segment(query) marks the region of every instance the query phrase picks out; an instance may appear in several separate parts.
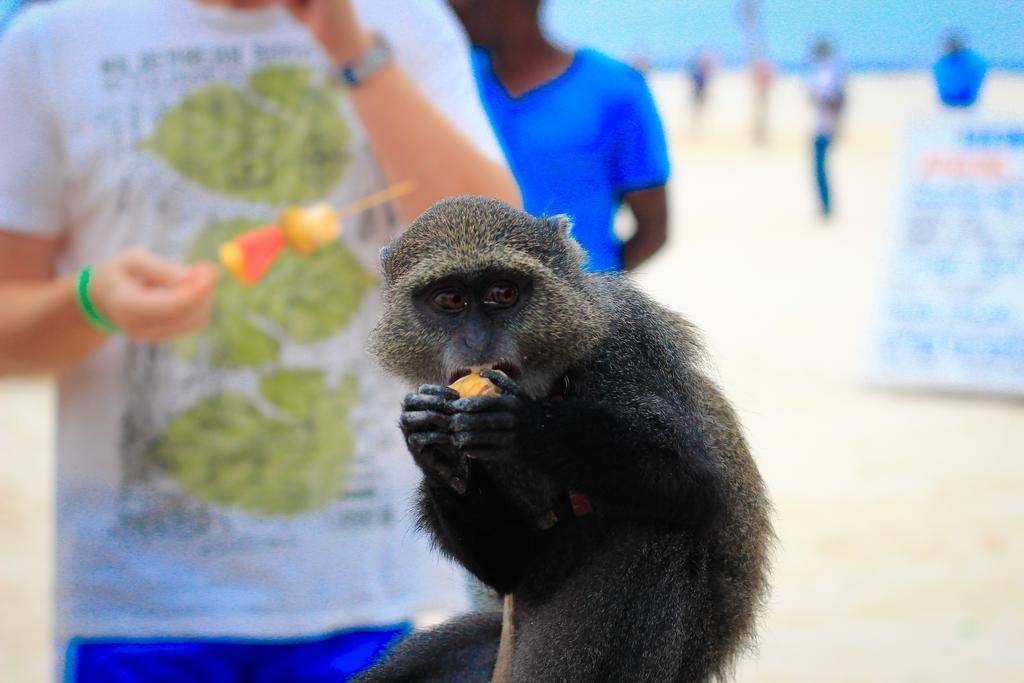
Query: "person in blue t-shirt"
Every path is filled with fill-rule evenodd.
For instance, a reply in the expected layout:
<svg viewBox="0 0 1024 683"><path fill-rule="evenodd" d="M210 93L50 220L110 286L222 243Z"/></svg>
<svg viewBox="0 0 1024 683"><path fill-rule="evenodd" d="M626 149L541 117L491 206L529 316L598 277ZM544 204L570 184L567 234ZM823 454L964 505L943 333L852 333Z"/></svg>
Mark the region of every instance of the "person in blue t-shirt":
<svg viewBox="0 0 1024 683"><path fill-rule="evenodd" d="M967 48L965 39L954 32L946 37L943 56L934 64L933 71L941 103L951 107L969 107L975 103L980 92L987 70L987 63L975 52Z"/></svg>
<svg viewBox="0 0 1024 683"><path fill-rule="evenodd" d="M665 186L669 176L668 154L662 125L644 77L633 68L592 49L567 51L554 46L544 34L539 19L541 0L449 0L474 45L473 62L480 95L523 194L525 209L532 214L569 214L574 220L573 235L589 253L589 270L608 271L634 268L655 254L666 241L668 213ZM623 201L631 209L637 226L634 235L623 243L614 235L614 216Z"/></svg>

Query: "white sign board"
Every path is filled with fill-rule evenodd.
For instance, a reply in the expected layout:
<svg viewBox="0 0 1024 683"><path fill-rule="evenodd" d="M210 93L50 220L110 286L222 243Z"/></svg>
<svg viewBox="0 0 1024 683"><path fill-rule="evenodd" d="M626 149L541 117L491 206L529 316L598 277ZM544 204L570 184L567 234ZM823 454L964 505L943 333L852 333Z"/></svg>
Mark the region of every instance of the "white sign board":
<svg viewBox="0 0 1024 683"><path fill-rule="evenodd" d="M908 131L901 201L890 245L888 266L873 346L871 377L881 383L961 390L1024 394L1024 122L996 122L965 118L915 123Z"/></svg>

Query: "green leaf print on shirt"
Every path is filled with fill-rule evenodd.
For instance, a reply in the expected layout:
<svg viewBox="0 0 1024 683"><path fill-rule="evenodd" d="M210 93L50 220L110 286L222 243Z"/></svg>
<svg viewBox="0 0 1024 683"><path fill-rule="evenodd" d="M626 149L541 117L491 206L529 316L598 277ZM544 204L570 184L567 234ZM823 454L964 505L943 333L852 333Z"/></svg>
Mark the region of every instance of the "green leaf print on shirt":
<svg viewBox="0 0 1024 683"><path fill-rule="evenodd" d="M343 495L354 442L347 413L359 399L355 378L346 375L333 389L326 389L323 371L279 368L281 342L308 343L323 341L346 326L376 280L347 247L337 241L304 258L286 250L261 281L249 288L225 273L218 280L210 324L202 331L175 343L175 351L186 360L195 360L205 352L215 369L249 368L259 376L259 397L228 391L205 397L178 415L146 455L192 494L209 502L270 516L296 515L320 509ZM257 224L246 219L216 222L199 233L185 254L186 261L215 260L220 245Z"/></svg>
<svg viewBox="0 0 1024 683"><path fill-rule="evenodd" d="M347 375L334 388L326 388L323 373L313 370L286 370L262 379L260 390L276 414L271 416L239 393L225 392L199 401L178 417L146 455L172 475L181 486L200 499L269 516L296 515L319 509L339 498L346 487L354 439L346 415L358 399L356 380Z"/></svg>
<svg viewBox="0 0 1024 683"><path fill-rule="evenodd" d="M310 343L326 339L346 325L361 303L368 290L376 284L376 278L364 268L348 248L338 242L321 248L311 255L302 257L287 249L259 283L250 287L223 273L218 282L210 324L202 331L176 343L175 349L184 359L193 360L201 348L208 347L213 365L227 368L264 365L276 361L279 347L274 330L293 342ZM198 235L186 254L186 261L215 260L220 245L257 224L239 219L212 224Z"/></svg>
<svg viewBox="0 0 1024 683"><path fill-rule="evenodd" d="M249 288L225 273L218 280L210 323L201 332L175 342L174 351L184 360L208 363L212 372L247 369L259 383L259 392L225 391L204 397L174 417L145 455L191 494L206 501L271 516L295 515L323 508L343 495L355 441L347 415L359 398L355 377L347 376L330 388L321 369L281 368L281 345L324 341L346 327L377 280L341 242L335 242L304 258L286 249L261 281ZM140 144L182 175L209 190L240 199L277 206L321 199L340 181L350 162L351 131L337 108L337 93L313 82L310 69L276 65L250 74L246 89L223 83L197 88L163 115L151 136ZM184 256L186 261L217 261L219 246L260 223L242 219L213 222L197 235Z"/></svg>
<svg viewBox="0 0 1024 683"><path fill-rule="evenodd" d="M348 148L352 133L338 111L334 92L325 86L313 84L309 69L296 66L273 66L249 74L249 89L241 90L227 84L213 84L196 89L162 116L152 136L141 143L142 148L150 150L187 178L211 190L247 200L278 204L307 202L323 196L339 181L350 160Z"/></svg>

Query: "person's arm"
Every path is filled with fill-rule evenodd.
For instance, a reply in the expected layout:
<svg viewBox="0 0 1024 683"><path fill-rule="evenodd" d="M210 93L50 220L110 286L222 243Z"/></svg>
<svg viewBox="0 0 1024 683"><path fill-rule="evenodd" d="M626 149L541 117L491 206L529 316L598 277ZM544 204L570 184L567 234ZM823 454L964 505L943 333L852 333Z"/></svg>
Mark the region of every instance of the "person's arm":
<svg viewBox="0 0 1024 683"><path fill-rule="evenodd" d="M53 278L53 270L59 243L56 239L23 235L0 229L0 376L60 372L76 364L102 346L109 336L89 323L78 305L76 276ZM208 263L189 268L164 261L143 250L127 251L95 268L88 289L91 302L105 318L119 327L128 336L139 341L158 342L195 330L204 325L208 319L216 273Z"/></svg>
<svg viewBox="0 0 1024 683"><path fill-rule="evenodd" d="M657 253L667 241L668 229L668 211L666 187L664 185L625 194L624 199L635 217L636 229L634 234L623 246L624 267L628 270L633 270Z"/></svg>
<svg viewBox="0 0 1024 683"><path fill-rule="evenodd" d="M372 149L389 183L411 180L415 183L415 190L397 201L404 220L410 221L438 200L451 195L474 194L498 198L518 206L521 202L518 188L505 165L489 158L443 114L400 66L393 61L375 73L364 83L350 91L350 97L368 135ZM296 17L309 27L337 66L358 61L373 46L373 36L362 25L349 0L284 0Z"/></svg>
<svg viewBox="0 0 1024 683"><path fill-rule="evenodd" d="M76 305L74 283L70 278L51 279L58 244L56 239L39 238L0 232L0 301L4 302L0 309L0 375L41 373L62 370L99 348L107 335L87 323Z"/></svg>
<svg viewBox="0 0 1024 683"><path fill-rule="evenodd" d="M13 24L0 40L0 256L0 375L58 372L72 366L102 346L108 335L90 325L78 304L78 274L56 277L57 256L67 235L63 209L66 203L67 164L47 88L55 82L47 78L39 57L41 48L37 33L40 27L29 12ZM168 263L140 250L129 250L95 265L87 291L94 307L133 340L155 342L189 331L203 324L209 311L215 274L209 263L188 268Z"/></svg>
<svg viewBox="0 0 1024 683"><path fill-rule="evenodd" d="M615 142L612 164L612 182L635 217L636 230L633 236L623 244L623 265L627 270L634 269L655 254L666 243L668 227L667 185L670 175L670 164L667 142L659 113L650 90L643 76L630 69L619 75L620 96L609 117L611 124L610 132Z"/></svg>

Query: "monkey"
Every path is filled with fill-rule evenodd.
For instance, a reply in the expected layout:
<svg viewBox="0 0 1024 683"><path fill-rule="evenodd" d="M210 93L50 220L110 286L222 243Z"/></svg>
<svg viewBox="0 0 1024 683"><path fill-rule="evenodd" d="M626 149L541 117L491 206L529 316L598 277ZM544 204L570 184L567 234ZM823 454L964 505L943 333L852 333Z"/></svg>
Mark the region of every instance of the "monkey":
<svg viewBox="0 0 1024 683"><path fill-rule="evenodd" d="M423 474L417 495L418 520L438 548L504 597L506 610L473 613L410 636L358 681L695 682L729 678L737 655L753 646L756 619L766 599L773 534L767 493L734 411L707 373L705 353L695 326L646 296L625 275L586 272L586 254L572 236L566 216L536 217L494 199L464 196L444 199L424 212L380 253L385 307L368 345L384 369L420 388L405 396L399 421L410 453ZM499 387L498 395L463 397L445 385L474 369Z"/></svg>

